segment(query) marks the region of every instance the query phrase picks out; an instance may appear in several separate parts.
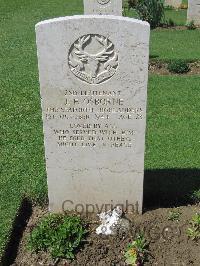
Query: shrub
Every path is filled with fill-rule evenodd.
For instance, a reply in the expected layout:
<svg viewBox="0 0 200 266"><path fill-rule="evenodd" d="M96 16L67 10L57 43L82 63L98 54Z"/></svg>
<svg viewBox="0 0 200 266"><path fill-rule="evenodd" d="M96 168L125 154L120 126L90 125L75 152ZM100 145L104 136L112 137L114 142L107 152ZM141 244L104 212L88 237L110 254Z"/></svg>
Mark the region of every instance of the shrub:
<svg viewBox="0 0 200 266"><path fill-rule="evenodd" d="M131 8L135 8L137 4L138 0L128 0L128 4L129 10Z"/></svg>
<svg viewBox="0 0 200 266"><path fill-rule="evenodd" d="M200 213L198 213L193 216L191 221L190 222L191 226L192 227L188 228L187 233L189 237L193 240L199 240L200 238Z"/></svg>
<svg viewBox="0 0 200 266"><path fill-rule="evenodd" d="M141 20L148 21L151 27L151 28L155 28L162 24L161 23L164 17L164 5L162 0L138 0L136 7L137 12Z"/></svg>
<svg viewBox="0 0 200 266"><path fill-rule="evenodd" d="M190 30L195 30L196 28L196 27L193 20L189 22L186 24L187 29Z"/></svg>
<svg viewBox="0 0 200 266"><path fill-rule="evenodd" d="M189 64L184 60L174 60L170 62L167 67L168 70L173 73L179 73L177 74L187 73L190 69Z"/></svg>
<svg viewBox="0 0 200 266"><path fill-rule="evenodd" d="M48 251L54 259L57 258L63 258L74 259L74 253L81 243L86 233L85 227L82 222L80 218L76 216L68 216L55 214L51 214L46 217L42 219L38 226L35 227L31 233L28 244L30 250L35 252L42 251Z"/></svg>
<svg viewBox="0 0 200 266"><path fill-rule="evenodd" d="M167 24L169 27L173 27L176 26L175 22L170 18L167 23Z"/></svg>

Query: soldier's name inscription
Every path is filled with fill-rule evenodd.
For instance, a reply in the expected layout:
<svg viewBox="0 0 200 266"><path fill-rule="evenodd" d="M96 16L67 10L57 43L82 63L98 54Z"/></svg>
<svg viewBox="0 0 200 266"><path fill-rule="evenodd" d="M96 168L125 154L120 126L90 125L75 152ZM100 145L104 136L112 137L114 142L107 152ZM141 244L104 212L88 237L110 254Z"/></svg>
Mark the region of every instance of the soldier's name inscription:
<svg viewBox="0 0 200 266"><path fill-rule="evenodd" d="M66 89L63 93L63 106L61 107L50 106L46 108L45 119L48 120L55 120L55 119L67 121L66 128L62 129L58 128L52 128L58 147L106 147L117 148L124 147L129 148L133 147L137 133L137 130L127 128L126 124L118 125L114 122L113 118L124 121L125 120L139 120L143 119L143 109L140 107L127 107L126 102L122 97L122 93L119 89L118 91L108 90L99 91L95 90L80 90ZM95 123L91 123L92 120Z"/></svg>

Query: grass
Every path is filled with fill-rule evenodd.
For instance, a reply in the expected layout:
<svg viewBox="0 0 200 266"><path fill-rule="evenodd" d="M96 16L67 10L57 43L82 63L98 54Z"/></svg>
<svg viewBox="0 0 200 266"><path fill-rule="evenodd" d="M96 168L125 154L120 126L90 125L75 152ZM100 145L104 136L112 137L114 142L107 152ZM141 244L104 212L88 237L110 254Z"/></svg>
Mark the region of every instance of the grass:
<svg viewBox="0 0 200 266"><path fill-rule="evenodd" d="M156 169L175 168L179 169L186 168L199 168L200 164L200 155L199 157L200 141L199 132L200 114L198 108L198 103L200 99L200 89L199 91L200 76L193 76L189 77L183 76L162 76L152 75L149 80L148 103L148 119L147 142L146 162L145 167L147 169Z"/></svg>
<svg viewBox="0 0 200 266"><path fill-rule="evenodd" d="M0 257L4 249L15 217L23 196L41 201L45 200L47 193L43 141L37 63L34 27L37 22L49 18L83 13L82 0L34 0L0 0L1 4L0 15L0 59L0 85L1 101L0 106L1 142L1 152L0 163L1 167L0 190ZM197 155L199 150L199 127L200 120L198 106L200 97L199 84L199 77L163 77L151 76L149 84L149 99L146 168L154 169L159 168L178 167L182 168L187 167L199 167L199 159ZM199 31L169 31L154 30L151 37L151 56L164 60L173 58L194 59L200 58Z"/></svg>
<svg viewBox="0 0 200 266"><path fill-rule="evenodd" d="M175 25L180 26L184 26L186 24L187 16L187 10L183 9L185 10L178 10L172 9L174 10L167 10L166 8L165 13L165 20L168 21L170 19L174 21L175 23Z"/></svg>
<svg viewBox="0 0 200 266"><path fill-rule="evenodd" d="M188 4L188 0L182 0L183 5L184 4Z"/></svg>
<svg viewBox="0 0 200 266"><path fill-rule="evenodd" d="M160 29L156 29L151 32L150 55L151 58L168 61L172 59L182 59L190 61L196 60L200 60L200 30L178 30Z"/></svg>
<svg viewBox="0 0 200 266"><path fill-rule="evenodd" d="M155 59L168 61L172 59L184 59L189 61L198 60L200 59L200 30L185 30L163 29L156 29L151 32L150 53L150 57ZM169 10L165 9L165 20L169 20L170 18L178 25L186 25L186 10ZM129 10L131 11L126 11L126 16L135 18L139 18L134 10Z"/></svg>
<svg viewBox="0 0 200 266"><path fill-rule="evenodd" d="M200 188L200 157L199 153L200 145L200 129L199 131L200 115L198 105L200 98L200 89L199 91L200 76L160 76L154 75L149 78L148 96L147 123L146 145L145 164L144 193L144 202L145 206L163 206L167 207L176 206L180 204L186 204L191 200L189 195Z"/></svg>

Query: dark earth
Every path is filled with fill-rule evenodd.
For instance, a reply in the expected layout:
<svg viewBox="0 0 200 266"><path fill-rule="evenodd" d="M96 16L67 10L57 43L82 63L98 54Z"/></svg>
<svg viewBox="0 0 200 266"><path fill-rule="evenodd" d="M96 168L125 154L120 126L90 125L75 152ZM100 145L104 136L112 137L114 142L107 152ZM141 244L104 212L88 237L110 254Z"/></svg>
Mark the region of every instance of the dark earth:
<svg viewBox="0 0 200 266"><path fill-rule="evenodd" d="M172 72L171 74L167 68L168 63L160 62L152 60L151 60L149 64L149 73L153 74L164 75L172 75L173 73ZM185 76L192 75L199 75L200 73L200 62L196 61L198 62L195 62L189 63L190 71L186 72L188 73L180 74L173 74L175 75L187 75Z"/></svg>
<svg viewBox="0 0 200 266"><path fill-rule="evenodd" d="M128 219L130 227L129 230L119 230L116 236L102 236L96 235L95 230L98 226L99 222L96 215L86 219L89 223L89 233L85 242L81 248L77 253L74 261L65 260L59 261L53 261L48 253L42 253L35 254L27 250L27 237L41 218L48 213L46 208L33 207L32 214L23 233L23 235L17 250L15 262L10 265L14 266L23 265L23 266L52 265L72 265L85 266L83 265L112 266L126 265L124 258L124 252L127 244L134 240L138 232L144 232L145 236L149 243L149 252L150 250L149 261L144 265L149 265L170 266L174 265L181 266L191 265L198 266L200 265L200 240L196 241L189 239L186 233L187 228L190 226L189 222L194 214L200 211L200 205L190 205L177 208L161 208L147 211L142 215L125 215L125 218ZM169 221L168 219L170 210L177 210L181 213L179 221Z"/></svg>

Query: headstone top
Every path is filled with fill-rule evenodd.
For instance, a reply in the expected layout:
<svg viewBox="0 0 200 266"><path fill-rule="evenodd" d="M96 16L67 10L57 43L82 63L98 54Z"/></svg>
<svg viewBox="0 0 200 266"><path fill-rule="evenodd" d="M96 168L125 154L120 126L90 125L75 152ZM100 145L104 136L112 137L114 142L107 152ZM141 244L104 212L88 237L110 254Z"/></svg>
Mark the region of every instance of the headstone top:
<svg viewBox="0 0 200 266"><path fill-rule="evenodd" d="M90 19L98 19L102 21L103 23L102 19L106 19L109 20L107 21L112 20L117 18L113 15L109 15L109 16L105 14L103 15L94 14L92 15L77 15L71 16L61 17L50 19L45 20L37 23L35 26L36 30L41 26L46 24L50 24L56 22L61 22L73 20L77 20L82 19L82 21ZM136 25L138 24L142 26L149 27L150 30L150 25L148 22L132 18L126 17L122 17L118 16L117 19L119 21L126 21L132 23L133 23Z"/></svg>
<svg viewBox="0 0 200 266"><path fill-rule="evenodd" d="M122 16L122 0L84 0L84 13L87 14L98 14L115 15Z"/></svg>

